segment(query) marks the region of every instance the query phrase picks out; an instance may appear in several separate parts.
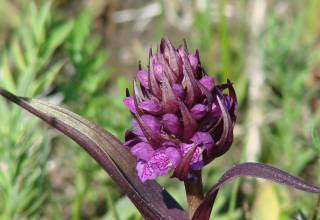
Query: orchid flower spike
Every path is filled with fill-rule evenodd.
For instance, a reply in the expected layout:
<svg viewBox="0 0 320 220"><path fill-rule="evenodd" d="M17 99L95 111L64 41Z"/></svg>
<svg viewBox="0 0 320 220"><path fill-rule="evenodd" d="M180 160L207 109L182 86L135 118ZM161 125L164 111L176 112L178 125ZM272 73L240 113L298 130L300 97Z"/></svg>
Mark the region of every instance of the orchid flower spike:
<svg viewBox="0 0 320 220"><path fill-rule="evenodd" d="M175 170L173 175L181 180L185 179L189 171L199 170L214 159L225 153L231 146L233 139L233 130L236 119L237 101L234 89L230 81L224 84L216 84L215 78L207 75L201 65L199 52L189 53L186 45L175 48L168 39L162 39L158 50L154 55L150 48L148 70L139 70L133 84L133 95L129 94L128 90L124 102L134 117L133 127L125 133L125 145L137 159L136 169L141 181L151 180L167 174L171 170Z"/></svg>

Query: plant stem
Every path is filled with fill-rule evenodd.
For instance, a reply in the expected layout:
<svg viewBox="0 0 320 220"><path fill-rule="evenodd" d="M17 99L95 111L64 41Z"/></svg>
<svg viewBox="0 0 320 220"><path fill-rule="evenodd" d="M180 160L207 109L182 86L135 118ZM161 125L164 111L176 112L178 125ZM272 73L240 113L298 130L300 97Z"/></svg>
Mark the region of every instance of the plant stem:
<svg viewBox="0 0 320 220"><path fill-rule="evenodd" d="M204 197L203 192L202 178L201 174L201 170L197 171L191 171L190 173L190 177L186 180L184 182L187 198L188 206L188 215L190 220L191 220L194 213L201 203L202 202Z"/></svg>
<svg viewBox="0 0 320 220"><path fill-rule="evenodd" d="M311 220L316 220L320 212L320 196L318 196L318 198L316 206L314 209L313 213L312 214L309 218Z"/></svg>

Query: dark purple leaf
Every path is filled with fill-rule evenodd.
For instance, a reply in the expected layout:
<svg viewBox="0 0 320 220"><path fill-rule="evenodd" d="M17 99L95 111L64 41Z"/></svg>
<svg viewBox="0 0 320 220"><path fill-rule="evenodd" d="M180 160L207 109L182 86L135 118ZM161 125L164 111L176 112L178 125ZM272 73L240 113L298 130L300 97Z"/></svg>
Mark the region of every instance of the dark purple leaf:
<svg viewBox="0 0 320 220"><path fill-rule="evenodd" d="M202 204L198 208L195 213L192 219L195 220L208 220L210 216L214 201L220 188L226 183L231 181L237 177L241 177L246 176L260 178L265 179L303 191L315 193L320 193L320 188L316 186L307 183L300 178L291 175L279 169L265 164L255 163L242 163L244 164L239 164L226 171L223 176L219 179L218 183L214 185L206 195Z"/></svg>
<svg viewBox="0 0 320 220"><path fill-rule="evenodd" d="M186 214L175 200L159 185L154 181L148 181L143 184L137 175L135 168L136 162L133 156L124 148L119 140L109 133L97 125L68 110L51 104L42 100L21 98L14 95L0 88L0 94L10 101L15 103L22 107L57 129L72 139L85 149L109 174L113 179L132 201L146 219L187 219Z"/></svg>

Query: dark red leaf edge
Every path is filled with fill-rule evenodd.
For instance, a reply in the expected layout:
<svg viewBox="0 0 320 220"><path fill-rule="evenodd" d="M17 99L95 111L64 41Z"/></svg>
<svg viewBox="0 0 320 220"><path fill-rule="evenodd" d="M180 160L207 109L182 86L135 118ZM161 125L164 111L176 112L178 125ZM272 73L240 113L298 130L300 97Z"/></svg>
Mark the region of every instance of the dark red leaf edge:
<svg viewBox="0 0 320 220"><path fill-rule="evenodd" d="M0 94L10 101L15 103L54 127L72 139L88 152L106 171L119 186L127 195L138 209L145 219L178 219L187 220L187 214L176 201L172 198L170 194L162 188L159 184L154 181L149 181L142 183L136 173L135 166L136 163L134 157L124 148L119 140L99 126L62 107L56 106L45 101L36 99L31 99L18 97L7 91L0 88Z"/></svg>
<svg viewBox="0 0 320 220"><path fill-rule="evenodd" d="M220 188L225 184L231 181L237 177L242 177L246 176L260 178L270 180L274 182L294 188L300 190L313 193L320 193L320 187L316 186L306 183L303 179L293 176L286 172L274 167L265 164L257 163L243 163L237 165L226 171L223 175L219 180L217 184L214 185L206 195L203 202L197 209L192 219L193 220L209 220L210 216L214 202Z"/></svg>

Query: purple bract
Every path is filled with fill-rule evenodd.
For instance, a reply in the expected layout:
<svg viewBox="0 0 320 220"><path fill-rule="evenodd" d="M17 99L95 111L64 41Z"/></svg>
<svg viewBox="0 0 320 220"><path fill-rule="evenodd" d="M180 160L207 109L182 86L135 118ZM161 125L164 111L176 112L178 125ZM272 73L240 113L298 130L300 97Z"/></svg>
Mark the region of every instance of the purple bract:
<svg viewBox="0 0 320 220"><path fill-rule="evenodd" d="M198 51L193 54L188 52L186 44L178 48L174 48L168 39L162 39L160 46L155 54L150 50L148 71L139 70L133 84L133 96L127 90L127 97L124 102L134 116L133 128L126 132L125 145L137 159L137 164L136 168L139 176L142 181L150 180L167 174L171 170L181 166L188 171L200 169L215 158L225 153L231 145L233 140L233 129L236 118L237 101L234 89L230 81L224 84L216 84L215 79L207 75L202 68ZM194 154L184 161L189 152Z"/></svg>

